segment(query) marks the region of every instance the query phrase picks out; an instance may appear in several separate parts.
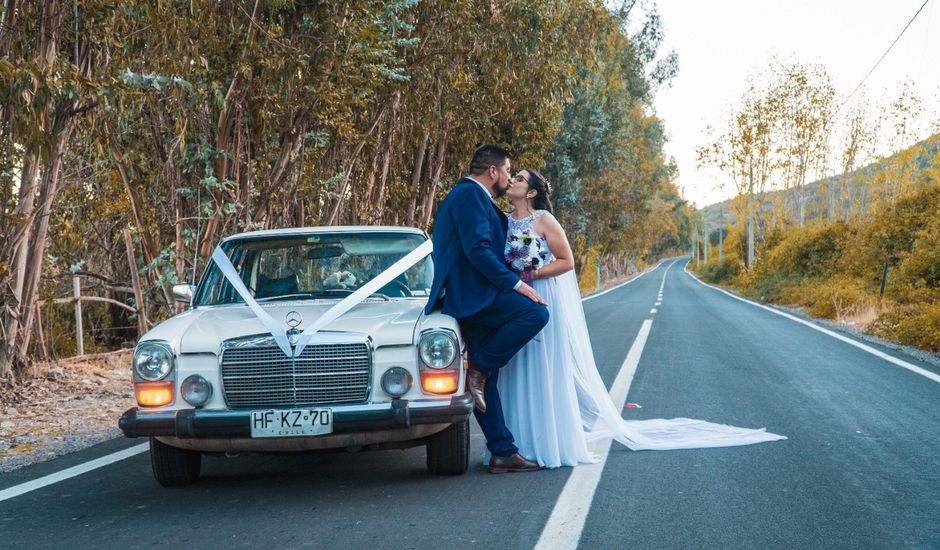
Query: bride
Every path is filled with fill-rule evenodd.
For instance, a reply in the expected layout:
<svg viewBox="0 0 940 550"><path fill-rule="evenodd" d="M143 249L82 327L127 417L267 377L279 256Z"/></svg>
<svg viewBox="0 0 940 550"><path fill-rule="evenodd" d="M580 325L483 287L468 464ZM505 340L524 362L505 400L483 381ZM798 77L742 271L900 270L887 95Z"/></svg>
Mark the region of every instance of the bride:
<svg viewBox="0 0 940 550"><path fill-rule="evenodd" d="M597 461L587 447L590 442L611 437L632 450L660 450L732 446L786 439L759 429L746 429L683 418L628 421L622 419L620 410L611 400L595 365L574 268L573 254L563 229L552 213L549 182L536 170L522 170L513 177L506 195L514 207L509 214L509 241L518 241L521 235L532 234L545 250L541 268L531 272L534 288L548 303L550 318L543 331L518 352L501 372L498 382L507 427L514 434L520 454L547 469Z"/></svg>

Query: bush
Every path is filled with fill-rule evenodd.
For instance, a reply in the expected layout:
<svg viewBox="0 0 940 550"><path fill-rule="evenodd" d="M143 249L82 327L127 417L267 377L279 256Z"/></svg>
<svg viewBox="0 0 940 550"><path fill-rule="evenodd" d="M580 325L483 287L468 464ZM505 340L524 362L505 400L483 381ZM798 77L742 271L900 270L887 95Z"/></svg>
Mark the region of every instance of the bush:
<svg viewBox="0 0 940 550"><path fill-rule="evenodd" d="M842 276L827 280L821 280L811 284L805 285L808 290L806 304L809 308L808 312L811 316L840 320L858 316L877 307L878 299L867 291L863 282L849 277Z"/></svg>
<svg viewBox="0 0 940 550"><path fill-rule="evenodd" d="M940 303L922 303L896 307L880 316L869 329L874 335L908 345L930 352L936 353L940 352Z"/></svg>
<svg viewBox="0 0 940 550"><path fill-rule="evenodd" d="M701 266L697 271L698 274L704 281L715 284L730 284L738 277L741 272L741 266L740 261L736 258L726 256L721 260L714 260Z"/></svg>
<svg viewBox="0 0 940 550"><path fill-rule="evenodd" d="M937 267L936 249L940 244L940 221L935 214L940 208L940 186L933 185L901 199L892 205L887 205L859 225L858 237L854 245L848 249L843 261L842 270L852 272L874 283L880 283L884 262L890 264L889 283L910 287L936 285L940 279L940 271Z"/></svg>
<svg viewBox="0 0 940 550"><path fill-rule="evenodd" d="M845 222L838 221L830 223L814 225L799 229L792 229L786 234L774 233L771 248L763 250L760 258L752 269L743 280L746 294L759 299L772 302L786 301L793 303L793 297L800 295L804 282L808 279L825 279L836 273L843 250L853 235L853 229ZM804 298L796 302L805 302Z"/></svg>
<svg viewBox="0 0 940 550"><path fill-rule="evenodd" d="M841 221L810 226L799 229L793 229L771 248L764 253L762 258L755 266L756 274L782 272L799 279L828 277L837 271L842 252L853 232L849 225Z"/></svg>

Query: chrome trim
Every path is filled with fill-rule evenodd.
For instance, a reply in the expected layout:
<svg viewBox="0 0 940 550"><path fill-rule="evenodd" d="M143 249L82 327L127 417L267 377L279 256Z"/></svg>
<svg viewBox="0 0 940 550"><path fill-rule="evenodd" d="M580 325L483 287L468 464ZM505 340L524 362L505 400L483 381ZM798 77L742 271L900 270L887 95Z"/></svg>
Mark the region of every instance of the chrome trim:
<svg viewBox="0 0 940 550"><path fill-rule="evenodd" d="M225 407L230 410L249 409L254 407L233 407L228 398L228 392L225 387L225 377L223 373L223 356L225 351L235 348L254 348L265 347L278 349L274 337L270 334L257 334L225 340L220 343L217 358L218 373L220 389ZM314 341L309 342L307 347L323 345L364 344L368 351L367 357L369 362L368 377L364 400L351 403L368 403L372 397L375 368L375 352L372 337L361 333L330 331L323 330L321 334L329 334L331 340L318 342ZM319 405L344 406L342 401L335 403L311 403ZM291 364L292 375L296 380L296 363L292 359ZM297 403L296 386L294 386L294 405L306 405L310 403ZM310 373L309 376L322 376L324 373ZM265 405L260 407L277 407L282 405ZM291 337L291 344L296 343L296 337ZM265 390L253 390L260 393ZM358 356L361 360L364 356Z"/></svg>

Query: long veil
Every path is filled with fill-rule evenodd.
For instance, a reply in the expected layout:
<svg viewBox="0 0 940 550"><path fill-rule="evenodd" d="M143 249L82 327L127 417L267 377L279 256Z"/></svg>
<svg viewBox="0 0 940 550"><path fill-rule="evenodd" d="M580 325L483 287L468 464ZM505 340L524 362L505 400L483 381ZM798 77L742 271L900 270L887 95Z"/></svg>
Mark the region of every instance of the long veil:
<svg viewBox="0 0 940 550"><path fill-rule="evenodd" d="M571 271L555 278L560 290L553 306L553 314L564 320L564 325L568 327L572 369L575 380L578 403L587 442L612 438L632 450L666 450L736 446L786 439L786 437L768 432L764 429L748 429L687 418L659 419L628 421L621 417L622 412L611 399L596 366L590 341L575 272Z"/></svg>

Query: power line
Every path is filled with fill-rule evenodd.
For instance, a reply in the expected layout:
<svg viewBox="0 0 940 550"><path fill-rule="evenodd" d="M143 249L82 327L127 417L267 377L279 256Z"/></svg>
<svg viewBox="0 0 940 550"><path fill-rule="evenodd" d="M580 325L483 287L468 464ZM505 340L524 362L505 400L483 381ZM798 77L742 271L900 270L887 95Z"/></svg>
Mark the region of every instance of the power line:
<svg viewBox="0 0 940 550"><path fill-rule="evenodd" d="M930 0L925 0L918 10L896 38L878 60L871 69L859 83L856 87L845 99L842 104L843 107L849 100L861 87L867 79L875 70L895 45L922 11L923 9Z"/></svg>

